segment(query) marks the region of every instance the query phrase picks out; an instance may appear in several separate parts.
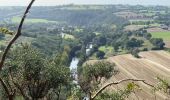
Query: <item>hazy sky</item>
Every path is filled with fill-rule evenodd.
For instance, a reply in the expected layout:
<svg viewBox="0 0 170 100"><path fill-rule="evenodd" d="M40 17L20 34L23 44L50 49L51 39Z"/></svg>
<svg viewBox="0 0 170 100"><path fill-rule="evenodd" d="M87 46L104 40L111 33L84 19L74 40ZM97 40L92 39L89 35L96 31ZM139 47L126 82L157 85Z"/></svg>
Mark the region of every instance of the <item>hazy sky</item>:
<svg viewBox="0 0 170 100"><path fill-rule="evenodd" d="M64 4L72 4L70 3L77 4L130 4L134 5L138 4L145 5L165 5L170 6L170 0L36 0L35 4L33 5L46 6L44 5L49 6L51 5L52 6ZM0 6L22 6L27 5L30 0L0 0Z"/></svg>

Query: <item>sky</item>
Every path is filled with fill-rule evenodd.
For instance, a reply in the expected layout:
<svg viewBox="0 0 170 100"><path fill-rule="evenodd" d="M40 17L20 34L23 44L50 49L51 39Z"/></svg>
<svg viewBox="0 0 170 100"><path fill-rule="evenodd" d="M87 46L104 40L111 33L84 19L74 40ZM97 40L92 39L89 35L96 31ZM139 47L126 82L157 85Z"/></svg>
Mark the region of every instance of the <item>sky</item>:
<svg viewBox="0 0 170 100"><path fill-rule="evenodd" d="M123 4L138 5L136 4L145 5L163 5L170 6L170 0L35 0L37 1L33 4L36 6L53 6L57 5L70 4ZM0 6L24 6L29 5L27 4L31 1L29 0L0 0Z"/></svg>

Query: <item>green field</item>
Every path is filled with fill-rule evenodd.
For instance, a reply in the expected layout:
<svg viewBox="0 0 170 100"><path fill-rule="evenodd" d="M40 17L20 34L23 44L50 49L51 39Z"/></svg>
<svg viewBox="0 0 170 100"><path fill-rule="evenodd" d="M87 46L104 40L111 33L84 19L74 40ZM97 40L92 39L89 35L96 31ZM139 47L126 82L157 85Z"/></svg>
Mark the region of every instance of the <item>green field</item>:
<svg viewBox="0 0 170 100"><path fill-rule="evenodd" d="M161 39L168 41L166 40L170 41L170 32L154 32L152 33L151 33L153 38L163 38Z"/></svg>
<svg viewBox="0 0 170 100"><path fill-rule="evenodd" d="M106 52L112 52L113 51L113 47L109 46L102 46L98 49L101 51Z"/></svg>
<svg viewBox="0 0 170 100"><path fill-rule="evenodd" d="M105 54L105 57L109 57L113 55L114 51L113 47L111 46L103 46L99 47L99 50L105 52L106 56Z"/></svg>
<svg viewBox="0 0 170 100"><path fill-rule="evenodd" d="M25 21L25 23L56 23L56 21L51 21L44 19L37 19L27 18ZM12 23L19 23L21 21L21 17L14 17L11 19Z"/></svg>

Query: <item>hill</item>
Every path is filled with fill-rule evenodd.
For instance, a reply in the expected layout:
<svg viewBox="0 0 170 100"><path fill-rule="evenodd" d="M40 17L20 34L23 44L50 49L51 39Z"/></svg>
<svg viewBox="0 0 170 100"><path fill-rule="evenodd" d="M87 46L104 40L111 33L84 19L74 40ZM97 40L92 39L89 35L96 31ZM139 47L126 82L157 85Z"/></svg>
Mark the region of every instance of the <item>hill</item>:
<svg viewBox="0 0 170 100"><path fill-rule="evenodd" d="M92 6L88 5L84 6L79 5L70 5L68 6L62 6L44 7L33 7L29 14L28 19L32 19L34 20L30 22L44 22L46 23L48 21L55 22L59 22L57 23L62 24L64 23L73 26L83 26L88 27L86 26L104 25L121 25L128 22L127 20L117 16L112 12L116 12L116 9L110 9L113 7L107 6ZM4 16L0 16L0 21L4 20L10 22L17 22L13 19L20 18L23 12L24 7L5 7L4 9L0 7L0 14ZM4 12L5 10L5 14Z"/></svg>
<svg viewBox="0 0 170 100"><path fill-rule="evenodd" d="M140 59L134 58L132 55L128 54L111 57L107 59L108 61L116 63L120 72L120 73L114 76L110 79L109 79L107 83L109 83L113 81L125 79L127 78L142 79L146 80L148 83L153 84L155 85L158 81L156 79L157 76L163 77L167 79L170 79L170 58L170 54L164 51L150 51L146 52L141 52L140 55L142 58ZM157 91L156 96L154 95L152 90L151 87L150 87L145 84L139 82L138 84L139 84L142 90L140 91L134 92L136 93L129 96L128 100L155 100L156 97L157 99L158 100L163 100L167 99L168 100L168 96L162 93L158 92ZM126 85L124 84L120 84L120 85L109 87L108 91L112 90L110 89L116 90L122 88ZM94 61L89 61L92 62Z"/></svg>

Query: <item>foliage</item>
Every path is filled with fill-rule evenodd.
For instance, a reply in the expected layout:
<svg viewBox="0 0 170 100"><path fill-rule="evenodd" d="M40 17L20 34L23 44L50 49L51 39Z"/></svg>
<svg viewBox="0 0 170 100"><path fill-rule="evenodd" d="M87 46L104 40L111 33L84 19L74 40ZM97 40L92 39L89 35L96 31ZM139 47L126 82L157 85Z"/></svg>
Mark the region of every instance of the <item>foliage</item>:
<svg viewBox="0 0 170 100"><path fill-rule="evenodd" d="M4 28L0 28L0 33L12 35L14 34L14 32L9 30L10 29Z"/></svg>
<svg viewBox="0 0 170 100"><path fill-rule="evenodd" d="M59 37L50 36L46 37L48 36L42 36L40 37L39 37L35 40L32 42L32 45L40 50L42 51L40 52L43 52L48 55L52 55L58 51L60 51L61 48L60 48L62 41L63 40Z"/></svg>
<svg viewBox="0 0 170 100"><path fill-rule="evenodd" d="M139 58L140 58L139 53L140 52L138 48L134 48L136 49L132 49L131 53L134 57Z"/></svg>
<svg viewBox="0 0 170 100"><path fill-rule="evenodd" d="M73 87L71 92L71 96L66 100L81 100L84 95L83 94L83 93L79 87Z"/></svg>
<svg viewBox="0 0 170 100"><path fill-rule="evenodd" d="M97 36L94 40L93 43L99 46L107 45L106 44L107 40L105 36L106 35L99 35L101 36Z"/></svg>
<svg viewBox="0 0 170 100"><path fill-rule="evenodd" d="M150 41L155 47L162 50L163 49L164 49L165 44L163 40L164 39L158 38L152 38Z"/></svg>
<svg viewBox="0 0 170 100"><path fill-rule="evenodd" d="M87 64L84 66L79 68L78 73L79 77L77 78L79 79L78 82L81 88L84 92L84 93L88 94L94 92L97 88L98 90L98 86L101 82L101 81L103 78L106 79L110 78L111 76L117 73L117 71L115 67L115 64L113 63L102 61L98 61L100 62L96 62L93 64Z"/></svg>
<svg viewBox="0 0 170 100"><path fill-rule="evenodd" d="M100 94L95 100L107 100L105 99L112 100L124 100L129 97L129 95L135 92L135 90L136 90L140 89L139 85L136 84L132 82L133 83L128 83L126 87L124 89L116 91L111 92L113 93L106 92L106 91Z"/></svg>
<svg viewBox="0 0 170 100"><path fill-rule="evenodd" d="M6 66L1 73L1 76L2 74L4 79L5 77L6 82L10 82L10 85L8 86L11 86L17 89L20 94L25 98L31 98L33 99L38 98L42 98L46 96L47 93L48 95L49 90L52 89L59 91L60 88L59 87L60 85L65 86L70 82L70 71L68 67L62 64L58 64L56 60L55 61L47 60L48 59L44 56L37 50L27 45L23 45L23 46L13 50L9 56L8 58L8 62L6 62Z"/></svg>
<svg viewBox="0 0 170 100"><path fill-rule="evenodd" d="M114 49L117 54L122 51L131 50L132 55L138 58L140 56L138 55L139 51L138 48L143 46L144 40L149 40L156 47L152 49L163 49L165 44L164 45L163 39L167 38L168 38L168 34L156 33L164 37L161 39L151 38L156 36L152 33L147 33L147 31L142 28L138 30L128 32L124 31L123 27L130 24L127 20L116 15L115 13L121 11L118 6L96 6L103 9L91 9L91 7L97 7L95 6L82 6L78 7L74 5L63 5L65 6L45 7L34 7L29 17L26 22L30 22L35 24L26 23L22 31L24 37L32 37L31 44L32 46L37 48L37 49L24 45L20 47L16 46L11 52L8 57L5 67L1 73L1 75L10 90L16 90L17 95L21 95L25 98L41 98L45 97L56 100L57 99L66 99L69 91L72 99L83 99L84 93L88 95L97 91L102 80L103 79L107 79L114 75L117 71L114 64L107 62L99 62L92 64L88 64L84 66L80 66L94 53L96 53L97 58L103 59L105 55L105 52L100 51L100 46L107 46ZM70 72L68 67L70 63L71 58L76 57L80 58L78 70L79 78L79 84L82 88L75 88L70 92L70 82ZM125 98L132 92L134 87L134 83L130 83L125 90L121 90L112 94L104 93L100 94L102 99L106 99L121 100ZM11 21L11 19L6 18L7 15L12 18L14 16L20 14L19 10L24 9L21 7L9 7L9 9L0 10L0 19L6 19L7 23ZM16 24L8 24L9 29L5 28L0 28L0 33L4 33L1 36L3 40L6 33L12 35L15 33L9 30L13 30L16 28ZM165 80L159 79L160 83L156 89L161 90L163 89L166 93L168 91L169 85ZM159 17L159 21L164 24L169 25L168 14ZM137 6L130 6L126 8L135 12L141 9L146 9L145 7ZM131 24L146 24L142 26L144 26L152 24L155 21L136 21ZM86 49L89 44L94 44L89 56L86 53ZM155 11L161 9L158 7L154 7L150 8ZM12 20L19 21L21 17L16 17L12 19ZM63 39L61 36L61 33L65 33L66 35ZM121 9L124 6L119 5ZM162 6L163 10L168 9L163 7ZM6 26L5 24L0 25L1 26ZM143 49L147 51L147 48ZM2 88L0 91L4 91ZM43 52L44 54L40 53Z"/></svg>
<svg viewBox="0 0 170 100"><path fill-rule="evenodd" d="M134 38L130 39L126 44L127 48L132 48L139 47L145 42L142 40L138 40Z"/></svg>
<svg viewBox="0 0 170 100"><path fill-rule="evenodd" d="M158 91L161 90L165 92L166 93L170 94L170 85L167 80L163 79L159 77L157 77L158 81L159 81L156 86L155 85L154 91Z"/></svg>
<svg viewBox="0 0 170 100"><path fill-rule="evenodd" d="M147 33L147 31L144 35L144 37L148 40L150 40L152 36L152 34L151 33Z"/></svg>
<svg viewBox="0 0 170 100"><path fill-rule="evenodd" d="M102 51L98 51L96 54L96 57L100 59L103 59L105 55L106 54Z"/></svg>

